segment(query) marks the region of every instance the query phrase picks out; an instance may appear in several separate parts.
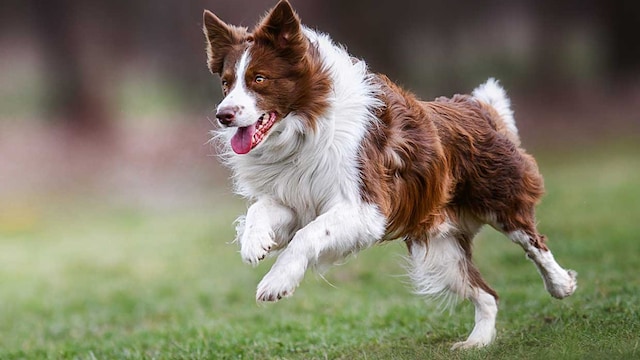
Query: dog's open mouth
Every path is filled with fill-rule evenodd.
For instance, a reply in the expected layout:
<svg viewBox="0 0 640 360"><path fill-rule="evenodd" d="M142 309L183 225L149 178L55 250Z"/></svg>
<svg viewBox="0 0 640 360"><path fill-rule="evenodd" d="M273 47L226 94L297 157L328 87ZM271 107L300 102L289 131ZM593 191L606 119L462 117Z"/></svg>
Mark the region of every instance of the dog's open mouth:
<svg viewBox="0 0 640 360"><path fill-rule="evenodd" d="M239 127L231 140L231 146L233 151L238 154L247 154L265 139L269 131L276 122L277 118L277 113L273 112L262 114L255 124L245 127Z"/></svg>

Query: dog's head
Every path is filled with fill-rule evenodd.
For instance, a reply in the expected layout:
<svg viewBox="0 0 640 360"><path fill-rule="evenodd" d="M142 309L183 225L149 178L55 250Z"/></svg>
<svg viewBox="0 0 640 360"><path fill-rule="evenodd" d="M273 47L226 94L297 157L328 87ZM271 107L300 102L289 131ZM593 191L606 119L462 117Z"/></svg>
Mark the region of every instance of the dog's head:
<svg viewBox="0 0 640 360"><path fill-rule="evenodd" d="M224 97L216 109L216 117L221 126L229 132L231 149L238 154L246 154L266 140L283 121L294 121L287 118L289 114L295 113L297 121L301 119L312 128L315 120L326 108L329 82L315 49L305 35L298 16L286 0L282 0L261 20L251 33L248 29L227 24L209 11L204 11L204 31L207 41L208 66L211 72L220 76Z"/></svg>

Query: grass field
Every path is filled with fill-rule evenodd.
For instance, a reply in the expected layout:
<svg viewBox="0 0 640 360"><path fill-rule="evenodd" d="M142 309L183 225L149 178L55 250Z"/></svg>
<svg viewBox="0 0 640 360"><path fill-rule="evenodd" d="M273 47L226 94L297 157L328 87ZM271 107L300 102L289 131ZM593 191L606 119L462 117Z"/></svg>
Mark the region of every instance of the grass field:
<svg viewBox="0 0 640 360"><path fill-rule="evenodd" d="M0 359L326 359L640 359L640 159L640 146L629 144L590 149L586 152L538 154L548 192L538 212L540 230L547 235L558 262L579 272L579 287L575 295L560 302L549 297L532 263L526 260L520 248L487 228L476 241L476 261L487 279L501 295L497 341L487 349L451 353L450 345L465 338L473 325L473 306L462 302L452 311L439 311L437 307L412 294L403 267L404 248L399 242L370 249L327 273L326 280L310 272L294 297L275 304L259 305L254 302L255 287L271 261L254 268L242 263L233 239L233 220L245 207L240 200L211 192L211 206L163 210L105 205L97 199L54 200L36 210L11 208L0 214Z"/></svg>

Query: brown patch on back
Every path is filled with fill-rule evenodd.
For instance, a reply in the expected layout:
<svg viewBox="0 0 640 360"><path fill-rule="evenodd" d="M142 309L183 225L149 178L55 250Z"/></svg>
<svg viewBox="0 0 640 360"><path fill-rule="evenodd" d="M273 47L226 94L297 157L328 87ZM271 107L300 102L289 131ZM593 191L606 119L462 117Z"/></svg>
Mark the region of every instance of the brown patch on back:
<svg viewBox="0 0 640 360"><path fill-rule="evenodd" d="M432 102L420 102L411 94L394 85L385 76L379 76L386 108L379 112L380 125L372 128L363 145L361 163L364 199L377 203L389 220L388 231L392 238L406 236L416 239L423 238L425 233L445 217L460 211L468 212L481 219L493 214L505 231L529 228L534 218L534 207L543 193L543 182L534 159L509 138L504 132L504 125L495 110L469 96L457 95L450 99L440 98Z"/></svg>
<svg viewBox="0 0 640 360"><path fill-rule="evenodd" d="M521 228L534 218L534 208L544 192L543 182L534 159L498 130L493 114L472 97L464 95L456 95L452 99L440 98L434 102L424 103L432 120L437 128L443 147L447 150L446 155L451 167L454 184L451 205L469 210L474 214L482 218L488 214L494 214L506 232Z"/></svg>

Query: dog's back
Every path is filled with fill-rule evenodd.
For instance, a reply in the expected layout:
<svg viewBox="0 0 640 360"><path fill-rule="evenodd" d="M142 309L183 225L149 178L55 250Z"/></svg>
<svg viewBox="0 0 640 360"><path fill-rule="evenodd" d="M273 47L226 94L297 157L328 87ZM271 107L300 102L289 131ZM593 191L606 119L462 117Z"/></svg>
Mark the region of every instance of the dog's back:
<svg viewBox="0 0 640 360"><path fill-rule="evenodd" d="M522 225L525 220L518 217L518 213L526 213L537 204L544 192L542 177L539 173L535 160L520 147L517 133L508 127L504 118L493 106L469 95L456 95L450 99L442 97L432 102L423 103L431 120L436 126L440 140L444 148L452 179L451 197L448 206L457 211L469 211L480 220L500 225L509 232ZM521 223L514 223L517 218Z"/></svg>

